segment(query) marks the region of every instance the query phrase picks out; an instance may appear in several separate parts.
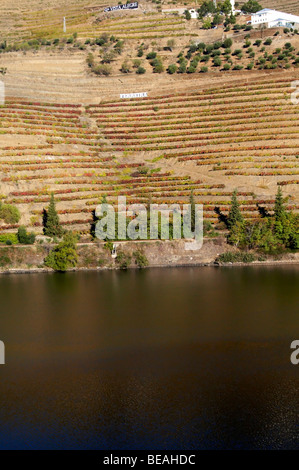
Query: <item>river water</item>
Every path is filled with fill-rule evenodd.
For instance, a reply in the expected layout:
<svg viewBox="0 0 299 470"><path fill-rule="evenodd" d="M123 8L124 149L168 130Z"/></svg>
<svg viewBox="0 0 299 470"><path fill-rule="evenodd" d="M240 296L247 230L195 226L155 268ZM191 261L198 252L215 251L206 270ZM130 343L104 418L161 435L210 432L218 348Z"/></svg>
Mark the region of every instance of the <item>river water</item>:
<svg viewBox="0 0 299 470"><path fill-rule="evenodd" d="M278 267L187 268L118 272L94 272L45 275L41 274L0 276L0 338L6 345L6 364L0 366L0 449L184 449L299 449L299 366L290 364L291 342L299 337L299 267Z"/></svg>

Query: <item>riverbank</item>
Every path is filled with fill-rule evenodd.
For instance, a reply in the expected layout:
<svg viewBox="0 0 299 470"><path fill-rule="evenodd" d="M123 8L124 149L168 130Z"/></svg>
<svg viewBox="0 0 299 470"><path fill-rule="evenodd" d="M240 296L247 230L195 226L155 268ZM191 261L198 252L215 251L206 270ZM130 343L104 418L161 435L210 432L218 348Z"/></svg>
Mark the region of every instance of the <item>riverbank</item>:
<svg viewBox="0 0 299 470"><path fill-rule="evenodd" d="M269 257L248 263L240 262L232 262L218 263L217 258L225 252L239 251L227 244L224 236L211 239L205 238L201 250L190 251L185 249L185 241L181 240L171 241L167 240L161 241L129 241L116 243L116 254L122 254L123 259L127 261L127 268L140 268L139 260L140 256L147 262L143 265L150 268L175 267L213 266L211 265L226 266L265 265L299 264L299 253L287 253L274 257ZM53 244L46 244L4 246L0 246L0 273L5 274L36 273L54 272L49 268L45 267L43 263L45 258L53 247ZM78 254L78 266L71 271L92 271L122 269L118 259L112 257L110 250L106 247L104 242L96 242L94 243L79 243L77 248Z"/></svg>

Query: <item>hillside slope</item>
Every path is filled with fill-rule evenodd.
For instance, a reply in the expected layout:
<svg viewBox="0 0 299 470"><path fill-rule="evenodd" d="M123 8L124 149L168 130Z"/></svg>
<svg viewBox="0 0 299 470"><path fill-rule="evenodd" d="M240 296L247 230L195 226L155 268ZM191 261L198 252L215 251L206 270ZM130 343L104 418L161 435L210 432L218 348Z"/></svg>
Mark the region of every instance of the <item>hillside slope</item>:
<svg viewBox="0 0 299 470"><path fill-rule="evenodd" d="M22 222L40 228L42 209L49 200L49 193L54 191L63 222L75 229L88 232L93 210L105 193L112 202L120 195L126 195L129 202L174 202L186 202L193 187L197 201L204 204L206 217L215 220L214 206L220 206L225 213L229 208L229 201L234 188L238 188L243 211L248 218L257 215L257 203L271 208L278 181L290 197L289 206L299 209L298 178L299 171L298 156L299 133L298 120L299 106L289 105L291 75L276 74L268 77L195 91L154 95L147 99L128 101L104 101L99 105L86 106L74 105L56 105L18 100L9 100L1 111L0 159L1 163L1 190L6 202L17 204L23 215ZM15 228L2 225L2 231Z"/></svg>
<svg viewBox="0 0 299 470"><path fill-rule="evenodd" d="M87 19L73 44L61 43L57 47L51 42L33 49L1 53L0 66L8 69L3 77L6 87L6 104L0 110L0 162L1 200L19 206L22 216L19 224L13 226L0 221L0 231L14 231L20 223L42 231L42 210L48 203L51 191L55 193L59 214L64 225L81 232L89 233L93 210L105 194L112 203L121 195L127 196L128 202L186 203L193 188L197 203L204 203L205 218L216 223L215 205L227 214L232 193L237 188L243 213L249 219L258 215L258 205L272 209L278 182L282 187L290 208L299 210L299 127L298 123L299 105L291 102L292 82L299 79L297 59L299 47L297 35L280 31L265 45L267 34L249 32L251 47L243 41L245 33L235 35L231 54L221 46L207 58L205 51L200 53L199 65L195 73L154 73L146 54L156 50L165 66L179 57L188 56L188 67L199 50L190 53L190 43L195 33L199 44L202 40L208 45L223 38L223 30L202 31L195 20L189 25L185 20L156 13L142 18L146 23L150 17L154 26L159 14L164 22L176 21L183 26L183 32L178 32L171 26L173 32L162 38L150 39L152 25L142 29L143 39L126 38L122 54L115 59L112 76L97 76L87 67L86 58L90 49L100 61L100 48L89 43L80 49L80 34L97 35L106 29ZM29 3L37 16L29 23L28 8L21 2L7 2L6 29L16 36L26 36L36 23L41 28L38 18L41 12L37 1ZM55 14L53 3L47 1L47 8L53 8L53 17L60 17L63 8L78 21L80 7L87 9L91 17L96 3L83 1L61 3ZM120 73L120 64L126 57L133 64L141 43L146 50L140 61L146 70L143 75L136 74L133 68L129 73ZM133 21L129 14L127 19L106 19L109 35L114 27L122 40L128 31L121 35L124 22ZM148 98L121 100L120 93L147 92ZM213 63L217 50L222 61L233 65L226 71ZM175 45L167 51L167 40L177 33ZM247 71L250 48L255 67ZM202 64L209 64L209 73L198 73ZM134 21L140 24L141 18L136 15ZM253 45L258 36L259 45ZM14 27L17 18L20 26Z"/></svg>

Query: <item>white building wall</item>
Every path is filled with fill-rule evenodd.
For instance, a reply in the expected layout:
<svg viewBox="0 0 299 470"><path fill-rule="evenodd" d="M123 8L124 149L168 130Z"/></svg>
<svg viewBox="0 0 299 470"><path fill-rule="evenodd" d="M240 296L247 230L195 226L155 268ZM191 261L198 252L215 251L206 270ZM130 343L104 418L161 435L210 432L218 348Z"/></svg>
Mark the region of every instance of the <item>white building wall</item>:
<svg viewBox="0 0 299 470"><path fill-rule="evenodd" d="M235 0L230 0L231 5L232 9L232 13L235 14Z"/></svg>
<svg viewBox="0 0 299 470"><path fill-rule="evenodd" d="M251 15L251 22L252 26L265 25L269 27L275 25L273 26L277 26L278 20L284 24L288 24L292 23L299 24L299 16L292 15L274 10L264 9L256 13Z"/></svg>

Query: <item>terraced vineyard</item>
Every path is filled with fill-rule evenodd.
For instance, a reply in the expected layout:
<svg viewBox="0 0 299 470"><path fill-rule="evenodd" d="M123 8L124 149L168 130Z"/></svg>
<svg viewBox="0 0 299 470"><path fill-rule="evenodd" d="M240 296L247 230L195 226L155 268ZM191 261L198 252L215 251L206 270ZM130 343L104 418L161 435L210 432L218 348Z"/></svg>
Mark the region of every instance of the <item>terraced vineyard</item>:
<svg viewBox="0 0 299 470"><path fill-rule="evenodd" d="M63 0L58 3L54 0L50 0L45 3L40 0L2 0L0 7L0 25L1 37L9 41L22 40L45 37L45 38L66 37L76 32L80 38L90 38L98 36L104 32L121 36L126 39L144 39L170 37L198 37L198 28L195 22L186 22L183 18L169 14L162 14L158 5L149 0L141 2L138 10L105 14L103 9L110 4L107 0ZM296 0L263 0L262 6L295 14L299 14L299 6ZM67 18L67 34L63 35L63 17ZM172 8L176 5L163 1L163 7ZM182 3L181 7L185 8L186 4ZM245 3L241 0L240 4Z"/></svg>
<svg viewBox="0 0 299 470"><path fill-rule="evenodd" d="M67 13L71 24L77 24L86 19L86 14L88 11L88 6L92 3L88 0L80 0L76 1L70 0L63 0L59 2L59 6L54 0L50 0L45 5L43 1L35 0L29 2L24 0L2 0L0 7L0 20L1 32L5 37L20 38L26 38L31 37L32 32L46 24L50 27L57 27L59 24L62 25L62 19ZM105 2L96 2L100 4Z"/></svg>
<svg viewBox="0 0 299 470"><path fill-rule="evenodd" d="M171 37L197 36L197 31L182 17L171 15L162 15L150 1L141 3L139 10L113 12L108 14L104 12L104 8L111 4L105 0L100 0L93 2L85 0L79 2L65 1L57 5L57 2L51 2L41 8L39 2L30 2L31 8L21 2L9 2L9 5L0 7L0 17L1 35L9 41L24 40L40 38L68 37L76 32L79 38L93 38L105 33L120 36L125 39L143 39ZM63 35L63 20L66 16L67 32Z"/></svg>
<svg viewBox="0 0 299 470"><path fill-rule="evenodd" d="M291 103L291 82L298 78L296 33L277 31L272 41L255 46L253 40L250 55L263 53L264 57L255 57L255 70L245 70L247 53L250 49L241 36L233 46L243 48L237 59L232 50L233 60L244 65L244 70L221 72L211 62L209 73L183 73L179 70L173 75L152 71L147 55L155 50L166 65L184 55L191 61L200 53L192 40L197 35L197 43L203 40L208 48L216 41L223 41L223 28L207 31L199 29L198 22L160 13L156 4L149 1L142 3L138 12L103 15L107 1L69 0L42 2L38 0L2 1L0 8L1 35L10 42L32 38L52 38L52 42L40 42L37 49L13 49L1 53L1 71L5 70L6 102L0 109L0 157L1 201L17 205L22 215L20 222L38 232L42 231L42 212L54 191L62 223L75 231L89 233L93 211L104 195L113 203L119 195L126 195L129 202L186 203L193 188L196 202L204 204L205 218L217 223L216 207L227 214L232 193L237 188L244 215L249 219L257 215L259 205L271 208L278 183L283 187L291 208L299 210L299 131L298 120L299 106ZM96 64L117 41L124 41L124 54L115 59L114 76L100 77L90 72L86 60L88 52L94 51ZM126 58L133 63L143 42L144 53L141 64L147 69L145 75L120 72L121 62ZM120 93L148 91L148 99L120 100ZM62 17L67 16L67 37L75 32L70 42L63 38ZM110 32L103 45L91 40L104 32ZM0 231L15 231L17 226L0 222ZM271 57L271 65L283 63L284 68L265 69ZM167 46L167 39L175 37L174 46ZM230 52L221 45L220 57ZM210 60L217 58L214 50Z"/></svg>
<svg viewBox="0 0 299 470"><path fill-rule="evenodd" d="M197 201L204 204L205 217L213 221L218 220L213 207L218 206L226 214L234 188L238 188L242 209L247 218L257 216L257 205L272 207L277 182L283 186L285 195L289 195L289 207L299 209L298 187L299 179L299 106L290 103L292 75L277 74L257 80L181 93L164 94L136 100L103 101L100 105L64 105L30 102L18 99L9 99L0 111L1 124L0 153L1 191L3 201L17 205L23 215L20 223L33 226L40 232L42 210L48 202L50 193L55 193L62 222L76 231L89 232L92 212L105 194L112 203L120 195L126 195L129 202L187 202L192 188ZM0 228L3 232L13 230L17 227L2 224Z"/></svg>

